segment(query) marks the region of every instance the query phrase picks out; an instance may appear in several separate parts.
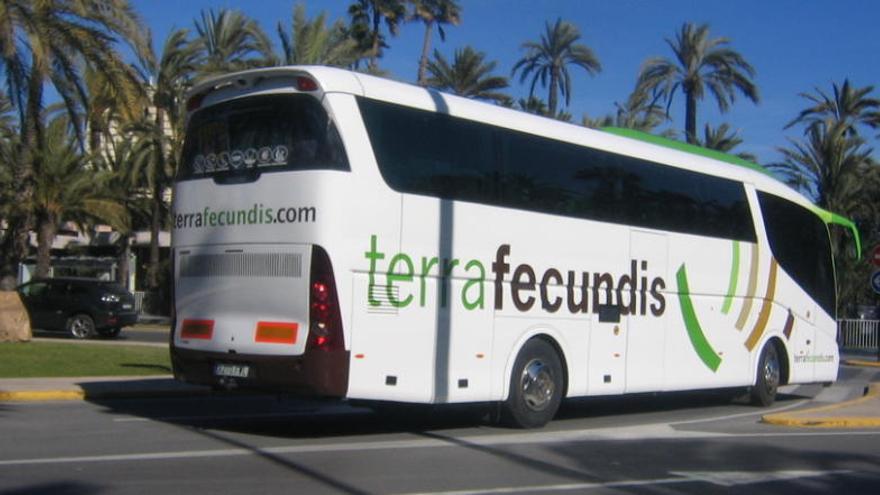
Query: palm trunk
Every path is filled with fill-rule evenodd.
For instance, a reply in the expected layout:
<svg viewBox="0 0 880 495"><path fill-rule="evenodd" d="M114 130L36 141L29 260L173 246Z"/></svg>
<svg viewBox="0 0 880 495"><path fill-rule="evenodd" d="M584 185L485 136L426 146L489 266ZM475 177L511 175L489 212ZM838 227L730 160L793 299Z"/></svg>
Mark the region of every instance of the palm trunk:
<svg viewBox="0 0 880 495"><path fill-rule="evenodd" d="M418 70L417 79L419 85L423 86L427 86L426 72L428 63L428 59L432 38L434 20L425 23L425 32L421 56Z"/></svg>
<svg viewBox="0 0 880 495"><path fill-rule="evenodd" d="M697 102L691 91L686 91L686 122L685 129L687 142L691 144L696 144L697 142L696 126L697 116Z"/></svg>
<svg viewBox="0 0 880 495"><path fill-rule="evenodd" d="M157 186L153 188L152 197L150 235L149 262L147 273L147 280L149 291L157 291L159 288L159 266L160 262L158 237L161 229L161 188Z"/></svg>
<svg viewBox="0 0 880 495"><path fill-rule="evenodd" d="M37 262L35 272L36 278L43 278L49 276L51 265L51 247L57 234L58 220L54 214L50 213L38 214L37 240L38 244L37 251Z"/></svg>
<svg viewBox="0 0 880 495"><path fill-rule="evenodd" d="M376 12L373 17L372 45L371 49L369 65L370 70L374 71L378 69L378 60L380 48L380 36L379 29L381 18L380 14Z"/></svg>
<svg viewBox="0 0 880 495"><path fill-rule="evenodd" d="M2 244L0 244L0 290L14 290L17 284L18 278L18 265L20 257L16 256L16 245L18 241L17 237L22 230L19 225L20 221L19 219L12 218L8 220L7 229L2 239ZM23 233L27 234L26 229Z"/></svg>
<svg viewBox="0 0 880 495"><path fill-rule="evenodd" d="M557 86L559 77L558 70L554 67L551 72L548 103L549 107L549 116L555 118L557 111Z"/></svg>
<svg viewBox="0 0 880 495"><path fill-rule="evenodd" d="M159 291L159 269L160 261L159 238L162 221L162 196L164 184L163 176L166 163L165 150L160 137L156 145L157 150L152 189L151 193L152 197L150 229L149 263L147 277L149 291ZM165 116L163 110L157 107L155 120L158 132L163 132Z"/></svg>
<svg viewBox="0 0 880 495"><path fill-rule="evenodd" d="M38 70L34 68L29 75L22 141L24 145L22 149L21 160L14 169L14 182L17 186L14 196L15 203L20 209L18 220L11 222L10 231L12 246L12 252L8 263L15 272L13 276L17 276L17 266L27 255L30 248L30 240L29 233L34 227L35 222L32 202L34 191L34 171L41 169L42 156L38 151L44 149L43 119L42 114L43 80Z"/></svg>
<svg viewBox="0 0 880 495"><path fill-rule="evenodd" d="M121 244L119 253L117 257L117 282L129 290L133 290L133 288L128 286L129 273L129 262L131 254L131 250L130 235L127 233L121 235L119 242Z"/></svg>

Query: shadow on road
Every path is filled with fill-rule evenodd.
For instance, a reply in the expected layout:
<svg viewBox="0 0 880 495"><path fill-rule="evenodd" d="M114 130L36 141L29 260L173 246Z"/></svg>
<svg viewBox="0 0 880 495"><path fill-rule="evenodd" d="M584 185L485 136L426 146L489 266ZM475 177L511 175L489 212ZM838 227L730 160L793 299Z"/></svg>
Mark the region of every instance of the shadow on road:
<svg viewBox="0 0 880 495"><path fill-rule="evenodd" d="M429 406L394 404L353 404L336 400L305 399L286 395L260 395L241 392L218 392L210 395L144 399L95 399L91 401L104 407L110 414L122 414L187 427L280 438L313 438L435 431L475 427L496 428L497 406L486 404ZM548 425L549 429L564 429L569 421L596 420L596 428L609 421L647 413L724 408L734 403L742 406L742 413L755 412L756 422L761 410L747 405L741 393L712 391L708 392L690 392L572 399L564 401L555 421ZM779 405L805 397L780 395ZM89 384L99 390L101 383Z"/></svg>

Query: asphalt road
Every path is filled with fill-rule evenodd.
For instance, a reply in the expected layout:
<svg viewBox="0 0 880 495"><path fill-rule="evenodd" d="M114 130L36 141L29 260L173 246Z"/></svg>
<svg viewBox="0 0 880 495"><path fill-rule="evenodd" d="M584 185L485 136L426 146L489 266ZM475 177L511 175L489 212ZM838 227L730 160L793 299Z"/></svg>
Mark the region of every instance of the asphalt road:
<svg viewBox="0 0 880 495"><path fill-rule="evenodd" d="M776 427L758 423L765 410L734 402L726 394L677 394L673 395L586 399L566 403L558 419L542 430L526 431L497 428L480 421L480 409L403 410L382 415L336 402L303 401L285 397L237 396L96 402L0 403L0 494L186 493L205 494L244 493L713 493L880 493L880 431L810 430ZM812 386L799 388L782 397L772 409L794 408L829 390ZM842 385L868 379L862 371L844 369Z"/></svg>

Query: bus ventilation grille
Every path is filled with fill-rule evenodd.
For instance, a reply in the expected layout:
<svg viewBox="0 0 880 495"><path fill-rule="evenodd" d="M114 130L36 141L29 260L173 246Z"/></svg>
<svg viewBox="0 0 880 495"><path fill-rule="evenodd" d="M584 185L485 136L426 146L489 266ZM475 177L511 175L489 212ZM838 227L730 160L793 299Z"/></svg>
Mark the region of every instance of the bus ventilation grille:
<svg viewBox="0 0 880 495"><path fill-rule="evenodd" d="M389 290L395 301L399 301L399 287L395 286L379 285L372 285L370 288L370 295L368 305L367 312L371 314L379 314L398 315L398 307L391 303L391 299L389 296ZM378 304L373 303L378 302Z"/></svg>
<svg viewBox="0 0 880 495"><path fill-rule="evenodd" d="M298 253L227 253L223 254L198 254L182 256L180 260L180 277L184 278L199 277L275 277L298 278L302 277L302 255Z"/></svg>

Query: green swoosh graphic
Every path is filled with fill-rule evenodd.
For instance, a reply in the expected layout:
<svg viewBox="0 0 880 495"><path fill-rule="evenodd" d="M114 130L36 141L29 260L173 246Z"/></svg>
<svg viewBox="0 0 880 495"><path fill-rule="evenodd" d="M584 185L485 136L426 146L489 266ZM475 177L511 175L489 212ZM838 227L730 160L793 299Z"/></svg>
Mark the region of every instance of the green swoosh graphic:
<svg viewBox="0 0 880 495"><path fill-rule="evenodd" d="M678 296L682 315L688 335L694 349L699 357L709 369L715 372L720 365L722 360L708 342L696 316L693 304L690 298L686 269L683 263L677 272Z"/></svg>
<svg viewBox="0 0 880 495"><path fill-rule="evenodd" d="M733 298L737 288L740 259L740 246L738 241L733 241L733 249L729 284L726 296L721 310L723 314L728 314L732 306Z"/></svg>

